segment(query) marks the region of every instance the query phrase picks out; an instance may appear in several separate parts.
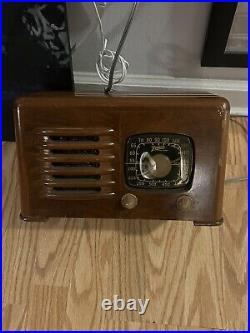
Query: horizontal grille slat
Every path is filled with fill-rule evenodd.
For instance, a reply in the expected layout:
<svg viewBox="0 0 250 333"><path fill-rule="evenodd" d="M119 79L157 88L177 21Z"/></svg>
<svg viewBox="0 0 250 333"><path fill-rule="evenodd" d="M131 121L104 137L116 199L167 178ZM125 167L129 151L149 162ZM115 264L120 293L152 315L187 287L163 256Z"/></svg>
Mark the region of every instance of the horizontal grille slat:
<svg viewBox="0 0 250 333"><path fill-rule="evenodd" d="M103 142L95 143L71 142L62 142L58 143L52 142L47 141L49 142L43 144L43 148L50 149L65 149L63 150L70 149L107 149L113 146L115 144L112 142Z"/></svg>
<svg viewBox="0 0 250 333"><path fill-rule="evenodd" d="M115 195L115 192L111 192L110 190L103 190L103 189L99 192L91 191L93 192L83 191L75 191L77 190L71 191L60 191L62 190L56 191L57 190L50 191L46 193L46 197L53 199L59 199L66 200L64 199L71 200L93 200L98 199L101 197L111 197Z"/></svg>
<svg viewBox="0 0 250 333"><path fill-rule="evenodd" d="M46 153L43 157L43 160L53 162L59 162L74 163L83 162L81 163L88 162L97 162L113 160L116 157L113 155L104 155L98 156L87 154L86 155L72 154L61 155L49 154L48 156Z"/></svg>
<svg viewBox="0 0 250 333"><path fill-rule="evenodd" d="M106 135L114 132L114 130L113 129L101 128L48 128L46 129L37 129L36 133L41 136L55 135L64 136L92 136L99 135L97 136Z"/></svg>
<svg viewBox="0 0 250 333"><path fill-rule="evenodd" d="M114 181L110 180L101 181L99 180L91 180L83 181L82 179L78 181L75 179L68 179L67 181L65 180L58 181L60 180L54 181L45 181L44 184L51 187L59 186L62 187L73 187L71 186L80 187L86 187L95 186L110 185L114 184Z"/></svg>
<svg viewBox="0 0 250 333"><path fill-rule="evenodd" d="M52 159L51 161L51 165L55 167L65 167L69 168L73 167L90 168L99 168L100 164L99 162L95 161L91 162L87 161L69 161L69 163L66 159L63 161L57 161L55 158L54 162Z"/></svg>
<svg viewBox="0 0 250 333"><path fill-rule="evenodd" d="M97 155L99 154L99 150L95 149L51 149L51 153L54 154L63 154L63 155L68 154L72 154L89 155Z"/></svg>
<svg viewBox="0 0 250 333"><path fill-rule="evenodd" d="M78 136L80 135L74 136L69 136L63 135L65 136L55 135L50 135L49 137L48 135L48 140L57 142L61 143L60 142L94 142L99 141L99 136ZM46 140L46 137L45 138Z"/></svg>
<svg viewBox="0 0 250 333"><path fill-rule="evenodd" d="M115 194L115 170L114 166L115 154L115 138L113 129L97 128L52 128L50 129L39 129L35 132L39 135L41 144L39 157L41 165L41 181L44 195L51 198L74 199L86 199Z"/></svg>
<svg viewBox="0 0 250 333"><path fill-rule="evenodd" d="M74 187L64 188L66 187L54 187L53 189L54 191L69 192L82 192L86 194L87 193L93 193L100 192L101 190L101 188L99 187L86 188Z"/></svg>
<svg viewBox="0 0 250 333"><path fill-rule="evenodd" d="M112 173L114 173L115 169L108 165L105 166L105 165L100 164L100 167L95 169L96 168L88 169L89 168L71 167L70 169L62 166L60 167L55 167L51 166L50 168L46 167L42 170L45 174L64 175L94 175L98 174L102 175Z"/></svg>
<svg viewBox="0 0 250 333"><path fill-rule="evenodd" d="M67 183L65 184L71 183L75 183L79 184L82 183L87 184L91 183L98 184L98 181L100 186L101 182L105 184L109 182L113 182L113 175L109 174L103 175L98 174L84 175L56 175L52 174L54 175L48 175L46 176L44 184L50 184L55 183L60 184Z"/></svg>
<svg viewBox="0 0 250 333"><path fill-rule="evenodd" d="M94 180L98 180L102 177L99 174L95 175L74 175L68 174L70 175L64 175L66 174L60 175L55 174L51 177L54 179L66 179L70 180L75 179Z"/></svg>

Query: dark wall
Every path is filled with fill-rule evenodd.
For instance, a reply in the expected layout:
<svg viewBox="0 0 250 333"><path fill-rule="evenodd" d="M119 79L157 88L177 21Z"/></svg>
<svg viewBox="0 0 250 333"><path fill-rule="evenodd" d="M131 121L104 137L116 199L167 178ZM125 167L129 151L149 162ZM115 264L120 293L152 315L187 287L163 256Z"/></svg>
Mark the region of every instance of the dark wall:
<svg viewBox="0 0 250 333"><path fill-rule="evenodd" d="M3 109L2 120L3 140L14 140L13 111L14 100L19 96L38 91L65 90L72 90L73 86L71 64L71 57L67 24L65 3L3 3L3 65Z"/></svg>

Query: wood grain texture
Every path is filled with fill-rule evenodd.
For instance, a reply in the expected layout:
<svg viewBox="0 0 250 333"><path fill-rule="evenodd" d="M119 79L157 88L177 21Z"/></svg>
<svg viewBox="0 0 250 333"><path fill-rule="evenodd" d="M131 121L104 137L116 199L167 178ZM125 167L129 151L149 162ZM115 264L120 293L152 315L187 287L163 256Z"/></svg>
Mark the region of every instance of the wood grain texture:
<svg viewBox="0 0 250 333"><path fill-rule="evenodd" d="M45 223L24 223L19 220L19 194L15 148L14 143L3 143L3 329L8 330L104 329L111 330L192 330L215 329L247 329L247 182L233 183L225 185L224 208L225 224L220 227L195 227L190 222L169 221L93 219L51 219ZM230 122L230 134L227 163L227 177L243 176L247 174L247 118L237 118ZM135 312L128 311L118 312L101 310L101 299L106 298L113 298L114 293L124 298L151 298L146 314L142 316Z"/></svg>
<svg viewBox="0 0 250 333"><path fill-rule="evenodd" d="M26 221L44 220L48 217L128 219L190 220L199 225L217 225L221 223L224 185L226 141L229 121L229 105L226 99L213 95L183 95L145 96L123 96L102 94L76 96L72 93L47 93L43 97L35 95L23 97L17 101L14 113L17 143L17 153L19 157L19 181L21 185L21 214ZM164 141L164 135L156 136L152 133L178 133L184 136L166 138L174 150L175 141L185 151L195 145L195 170L190 178L191 183L185 185L186 179L178 180L178 189L164 191L164 196L160 191L161 184L148 181L140 182L129 178L135 176L135 170L131 170L132 164L139 162L139 156L130 144L136 144L138 148L140 138L146 141ZM129 184L129 193L137 196L138 203L134 209L125 209L121 203L128 191ZM179 167L172 163L173 169L163 180L168 182L163 187L173 186ZM180 204L184 199L189 201L189 210ZM186 196L182 195L189 195L193 200L193 205ZM192 161L182 162L191 167ZM151 133L150 137L144 137L143 133ZM98 209L95 201L90 199L98 198ZM170 159L172 153L164 151ZM77 173L84 177L73 178ZM143 187L150 188L145 193ZM83 148L84 154L78 152ZM86 174L92 178L84 178ZM190 173L187 169L183 174ZM96 174L101 179L95 179ZM192 137L191 141L186 137Z"/></svg>

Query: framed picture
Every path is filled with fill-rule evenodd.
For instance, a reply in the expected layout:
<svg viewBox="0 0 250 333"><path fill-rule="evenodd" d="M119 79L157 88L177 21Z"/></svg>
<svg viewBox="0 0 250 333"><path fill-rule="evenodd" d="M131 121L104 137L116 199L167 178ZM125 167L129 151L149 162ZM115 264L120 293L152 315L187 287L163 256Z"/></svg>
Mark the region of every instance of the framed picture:
<svg viewBox="0 0 250 333"><path fill-rule="evenodd" d="M217 2L212 4L211 12L201 62L201 66L208 67L248 67L248 2Z"/></svg>

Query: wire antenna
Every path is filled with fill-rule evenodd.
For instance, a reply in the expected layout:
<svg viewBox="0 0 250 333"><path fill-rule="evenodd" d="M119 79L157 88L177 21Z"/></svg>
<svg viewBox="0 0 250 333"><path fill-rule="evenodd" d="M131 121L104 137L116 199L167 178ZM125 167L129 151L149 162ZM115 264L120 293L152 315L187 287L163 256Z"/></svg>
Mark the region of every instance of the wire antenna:
<svg viewBox="0 0 250 333"><path fill-rule="evenodd" d="M109 84L105 89L106 94L111 91L113 84L119 83L123 81L126 75L129 64L120 54L124 44L130 27L133 20L134 16L138 3L134 2L128 19L126 24L120 41L116 51L115 52L107 49L107 40L104 36L103 26L99 12L96 4L97 3L93 2L99 23L100 31L102 40L103 48L99 55L96 65L97 72L102 81ZM105 65L104 62L105 59L111 59L112 63L110 68ZM121 71L115 70L118 62L120 63L121 67Z"/></svg>

